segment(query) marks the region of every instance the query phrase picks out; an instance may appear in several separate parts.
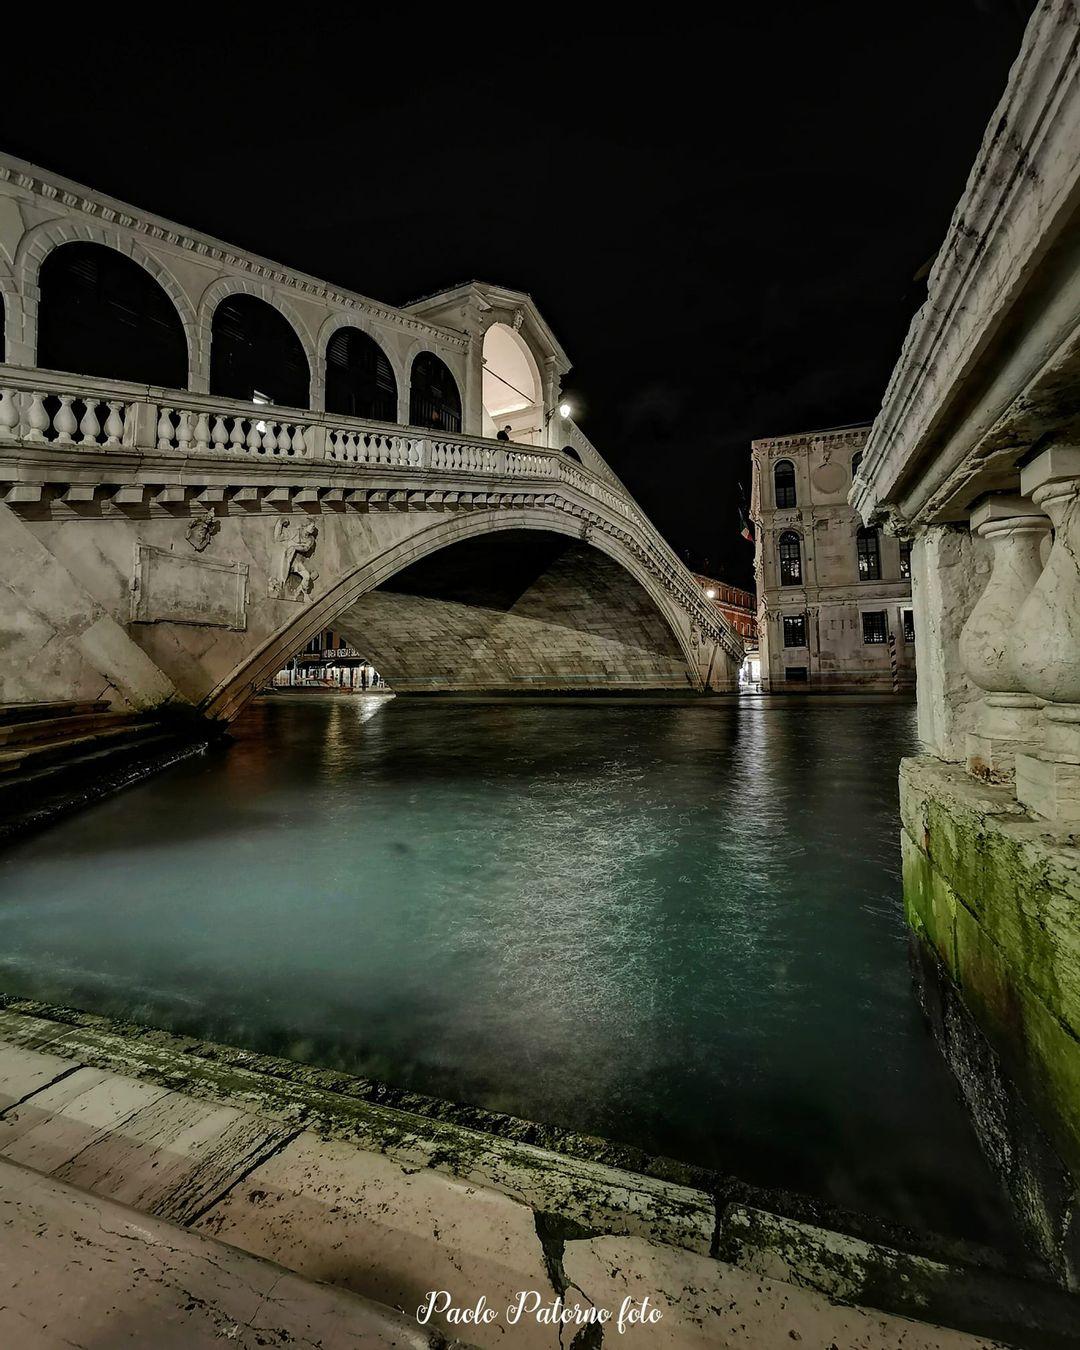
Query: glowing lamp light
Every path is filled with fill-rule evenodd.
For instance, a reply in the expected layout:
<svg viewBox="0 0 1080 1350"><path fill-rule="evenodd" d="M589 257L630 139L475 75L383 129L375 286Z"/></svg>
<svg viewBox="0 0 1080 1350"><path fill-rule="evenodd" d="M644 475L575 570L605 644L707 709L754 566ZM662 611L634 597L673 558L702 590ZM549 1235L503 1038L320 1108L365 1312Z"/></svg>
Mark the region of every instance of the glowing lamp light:
<svg viewBox="0 0 1080 1350"><path fill-rule="evenodd" d="M715 588L710 587L705 590L705 597L713 601L717 596L717 592Z"/></svg>
<svg viewBox="0 0 1080 1350"><path fill-rule="evenodd" d="M570 417L573 411L572 406L569 402L564 401L559 404L558 410L561 417L565 419Z"/></svg>

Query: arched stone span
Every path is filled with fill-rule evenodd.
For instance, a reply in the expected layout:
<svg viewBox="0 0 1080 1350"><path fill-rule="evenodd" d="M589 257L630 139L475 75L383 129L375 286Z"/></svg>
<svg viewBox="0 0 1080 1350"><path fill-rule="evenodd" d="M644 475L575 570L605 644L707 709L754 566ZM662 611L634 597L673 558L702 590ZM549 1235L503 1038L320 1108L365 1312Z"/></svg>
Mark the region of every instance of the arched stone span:
<svg viewBox="0 0 1080 1350"><path fill-rule="evenodd" d="M620 564L588 543L544 530L513 530L484 534L451 544L402 570L341 612L334 623L398 692L497 692L539 689L563 692L609 688L686 690L693 687L686 661L677 638L645 590Z"/></svg>
<svg viewBox="0 0 1080 1350"><path fill-rule="evenodd" d="M580 673L564 669L538 670L539 679L502 680L502 686L548 690L644 688L695 689L732 686L736 666L720 666L721 657L698 646L683 611L656 578L622 542L598 530L583 533L580 522L557 510L538 506L522 512L480 511L450 516L419 528L334 578L322 574L314 598L244 656L199 704L201 712L217 720L231 721L286 661L325 628L356 629L356 641L362 644L365 616L378 621L383 639L391 642L395 624L383 599L394 597L393 580L424 560L477 537L532 530L585 545L618 569L605 576L624 578L648 604L667 632L663 637L646 621L639 605L631 605L635 637L627 646L625 665L591 682L563 677ZM618 628L629 591L602 594L588 585L579 566L574 575L563 574L561 581L570 588L557 603L549 604L549 616L557 613L562 617L543 619L536 609L543 597L530 585L530 601L513 618L529 621L531 650L539 654L544 626L562 626L572 605L570 590L592 597L592 615L603 615L600 627ZM447 623L463 636L460 600L425 597L450 606L443 613ZM646 673L631 649L652 651L662 658L658 667ZM401 603L401 612L425 612L425 624L434 621L431 606ZM380 608L362 606L363 598L380 591ZM513 632L524 638L526 629L515 623ZM644 648L641 639L645 628L650 632ZM433 685L407 682L411 689ZM353 620L344 622L342 616L351 611ZM600 651L594 642L588 644L593 653ZM570 563L581 560L578 549ZM489 636L492 621L484 619Z"/></svg>
<svg viewBox="0 0 1080 1350"><path fill-rule="evenodd" d="M195 388L197 364L196 316L184 289L164 264L137 241L127 230L104 221L81 219L53 219L28 230L19 243L13 266L15 284L21 299L21 308L9 317L7 324L7 360L32 366L36 360L40 270L45 258L59 245L75 242L91 242L111 248L137 263L161 286L175 306L184 330L187 348L188 388Z"/></svg>

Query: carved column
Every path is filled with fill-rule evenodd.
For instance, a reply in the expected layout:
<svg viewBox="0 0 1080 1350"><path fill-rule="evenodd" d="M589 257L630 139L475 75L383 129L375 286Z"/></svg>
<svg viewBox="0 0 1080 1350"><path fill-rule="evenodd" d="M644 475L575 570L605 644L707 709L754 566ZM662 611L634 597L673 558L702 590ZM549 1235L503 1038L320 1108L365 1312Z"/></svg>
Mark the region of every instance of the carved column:
<svg viewBox="0 0 1080 1350"><path fill-rule="evenodd" d="M999 782L1013 778L1016 751L1032 749L1038 741L1040 700L1027 689L1009 659L1009 639L1016 617L1036 585L1042 571L1040 549L1050 529L1050 519L1037 505L1019 495L989 497L971 514L970 529L988 542L992 551L992 570L986 586L960 632L959 652L967 675L983 693L976 716L976 730L966 736L966 760L969 773Z"/></svg>
<svg viewBox="0 0 1080 1350"><path fill-rule="evenodd" d="M1021 472L1021 491L1049 515L1054 527L1054 541L1041 576L1019 612L1008 649L1011 663L1024 688L1044 702L1041 718L1043 741L1037 752L1016 754L1017 799L1032 812L1070 830L1080 826L1080 448L1058 444L1044 451Z"/></svg>

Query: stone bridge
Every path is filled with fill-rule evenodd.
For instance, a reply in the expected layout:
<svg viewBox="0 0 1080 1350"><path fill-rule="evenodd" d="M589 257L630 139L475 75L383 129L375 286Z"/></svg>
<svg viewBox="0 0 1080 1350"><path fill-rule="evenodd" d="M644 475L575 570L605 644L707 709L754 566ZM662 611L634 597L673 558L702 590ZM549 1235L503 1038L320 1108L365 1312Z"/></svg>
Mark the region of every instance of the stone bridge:
<svg viewBox="0 0 1080 1350"><path fill-rule="evenodd" d="M727 690L735 686L743 645L589 442L558 406L558 378L570 365L528 296L474 283L399 311L325 285L0 156L0 280L4 287L6 364L0 364L0 572L5 593L0 641L0 701L105 698L119 708L187 707L226 721L322 628L340 630L399 691ZM283 329L268 348L252 306ZM266 395L288 390L298 407Z"/></svg>

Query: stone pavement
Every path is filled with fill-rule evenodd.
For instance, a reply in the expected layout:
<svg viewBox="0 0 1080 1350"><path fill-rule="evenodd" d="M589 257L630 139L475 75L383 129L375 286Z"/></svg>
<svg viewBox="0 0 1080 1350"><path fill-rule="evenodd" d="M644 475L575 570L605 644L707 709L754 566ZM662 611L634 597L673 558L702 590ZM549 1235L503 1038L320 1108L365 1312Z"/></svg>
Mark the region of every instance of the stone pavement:
<svg viewBox="0 0 1080 1350"><path fill-rule="evenodd" d="M710 1197L687 1188L355 1100L338 1088L336 1107L326 1105L325 1072L282 1066L282 1079L242 1065L276 1063L209 1046L76 1015L77 1024L9 1009L0 1009L0 1243L0 1343L24 1347L198 1344L225 1336L246 1344L284 1344L281 1328L303 1345L427 1345L413 1314L430 1290L447 1290L458 1309L486 1300L494 1319L476 1326L434 1315L429 1327L478 1347L694 1347L773 1347L790 1344L839 1350L974 1350L997 1342L872 1310L833 1302L780 1260L765 1261L762 1249L738 1265L712 1257L716 1210ZM568 1307L611 1310L610 1324L558 1326L535 1315L559 1296ZM628 1298L636 1311L646 1297L661 1319L619 1334L615 1321ZM508 1325L505 1310L525 1291L528 1307L520 1323ZM804 1287L774 1276L786 1271Z"/></svg>

